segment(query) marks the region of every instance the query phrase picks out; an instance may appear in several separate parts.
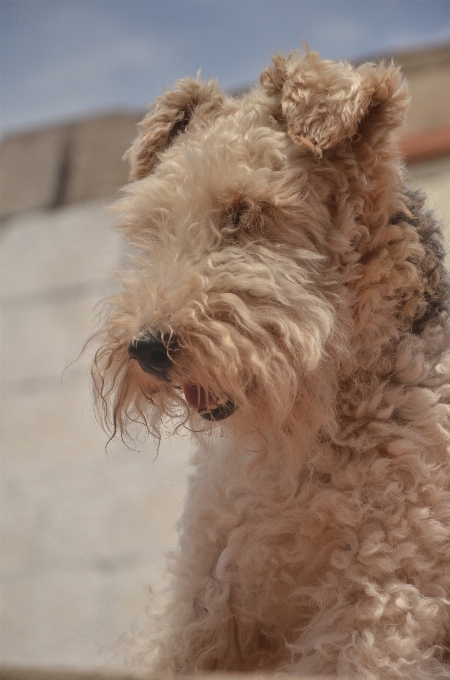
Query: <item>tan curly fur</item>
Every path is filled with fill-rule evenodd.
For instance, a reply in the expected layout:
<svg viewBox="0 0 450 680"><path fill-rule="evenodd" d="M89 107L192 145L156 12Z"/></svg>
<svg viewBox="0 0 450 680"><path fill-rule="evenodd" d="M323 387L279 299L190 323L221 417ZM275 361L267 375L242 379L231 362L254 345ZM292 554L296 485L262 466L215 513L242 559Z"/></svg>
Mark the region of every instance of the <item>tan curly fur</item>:
<svg viewBox="0 0 450 680"><path fill-rule="evenodd" d="M155 602L146 633L135 644L133 658L159 672L190 673L203 670L249 670L343 676L363 680L436 680L450 677L450 298L438 225L423 206L423 197L407 188L395 136L408 106L408 91L394 64L352 66L323 60L309 49L302 55L276 56L253 90L238 99L224 95L216 83L185 78L153 104L129 153L132 180L118 205L119 225L133 249L130 266L123 276L123 291L108 303L93 369L100 414L113 433L134 436L139 426L158 437L167 426L189 428L197 442L177 551L170 557L171 586L159 604ZM161 374L132 353L149 339L163 344L165 367Z"/></svg>

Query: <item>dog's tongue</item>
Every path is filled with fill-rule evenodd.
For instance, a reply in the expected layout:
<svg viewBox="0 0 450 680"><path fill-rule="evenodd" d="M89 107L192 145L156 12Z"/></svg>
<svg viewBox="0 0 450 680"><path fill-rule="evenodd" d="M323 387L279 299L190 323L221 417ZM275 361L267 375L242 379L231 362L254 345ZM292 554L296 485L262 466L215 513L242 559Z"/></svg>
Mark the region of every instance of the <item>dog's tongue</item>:
<svg viewBox="0 0 450 680"><path fill-rule="evenodd" d="M185 398L189 405L198 410L202 411L215 408L217 404L217 397L211 393L207 394L202 387L195 385L184 385L183 387Z"/></svg>
<svg viewBox="0 0 450 680"><path fill-rule="evenodd" d="M187 402L192 408L196 409L199 416L205 420L210 421L220 421L224 420L230 416L235 412L236 408L234 401L231 397L219 397L213 392L206 390L200 386L196 385L183 385L184 394Z"/></svg>

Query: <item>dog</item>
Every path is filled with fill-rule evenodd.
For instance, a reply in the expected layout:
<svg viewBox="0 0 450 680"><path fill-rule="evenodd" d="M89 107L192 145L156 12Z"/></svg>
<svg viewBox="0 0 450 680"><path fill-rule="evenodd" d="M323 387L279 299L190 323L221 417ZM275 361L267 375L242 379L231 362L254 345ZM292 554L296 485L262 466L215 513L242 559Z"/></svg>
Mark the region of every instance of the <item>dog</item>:
<svg viewBox="0 0 450 680"><path fill-rule="evenodd" d="M134 437L139 426L158 438L168 428L189 428L197 444L180 531L179 546L169 560L171 584L164 606L152 614L149 636L135 643L140 662L158 672L189 673L212 670L331 675L368 680L425 680L450 678L450 284L445 268L440 225L424 207L424 196L410 189L396 139L410 98L399 69L392 63L353 65L323 60L307 47L304 54L276 55L252 90L239 97L226 96L215 81L185 78L157 99L142 122L129 153L131 180L117 206L119 226L132 250L121 292L109 301L98 333L93 375L100 416L113 433Z"/></svg>

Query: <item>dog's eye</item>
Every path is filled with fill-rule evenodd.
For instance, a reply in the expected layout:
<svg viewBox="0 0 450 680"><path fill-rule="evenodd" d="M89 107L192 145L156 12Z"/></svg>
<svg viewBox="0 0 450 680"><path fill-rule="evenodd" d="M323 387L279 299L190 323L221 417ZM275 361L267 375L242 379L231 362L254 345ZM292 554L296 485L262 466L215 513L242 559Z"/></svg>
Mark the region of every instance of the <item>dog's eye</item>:
<svg viewBox="0 0 450 680"><path fill-rule="evenodd" d="M240 204L235 206L232 212L231 220L233 227L238 228L244 221L245 216L248 211L248 205L244 204Z"/></svg>
<svg viewBox="0 0 450 680"><path fill-rule="evenodd" d="M245 198L240 198L232 203L233 204L226 209L221 230L222 235L227 239L232 241L249 238L258 239L262 237L265 231L264 223L265 205L263 202Z"/></svg>

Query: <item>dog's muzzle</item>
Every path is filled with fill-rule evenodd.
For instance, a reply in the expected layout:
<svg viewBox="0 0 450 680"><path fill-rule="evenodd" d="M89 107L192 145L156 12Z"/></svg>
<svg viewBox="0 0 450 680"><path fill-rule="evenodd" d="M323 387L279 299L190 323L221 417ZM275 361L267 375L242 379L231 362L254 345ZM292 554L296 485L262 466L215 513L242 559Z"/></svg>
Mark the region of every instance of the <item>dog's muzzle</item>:
<svg viewBox="0 0 450 680"><path fill-rule="evenodd" d="M128 346L128 353L131 358L137 360L142 371L159 378L166 382L170 382L171 378L170 374L174 364L171 355L177 351L177 343L175 338L162 335L151 334L134 338ZM214 421L224 420L233 414L236 408L233 400L229 397L219 398L210 392L206 393L202 386L190 385L182 385L186 400L189 405L197 410L198 414L205 420Z"/></svg>

